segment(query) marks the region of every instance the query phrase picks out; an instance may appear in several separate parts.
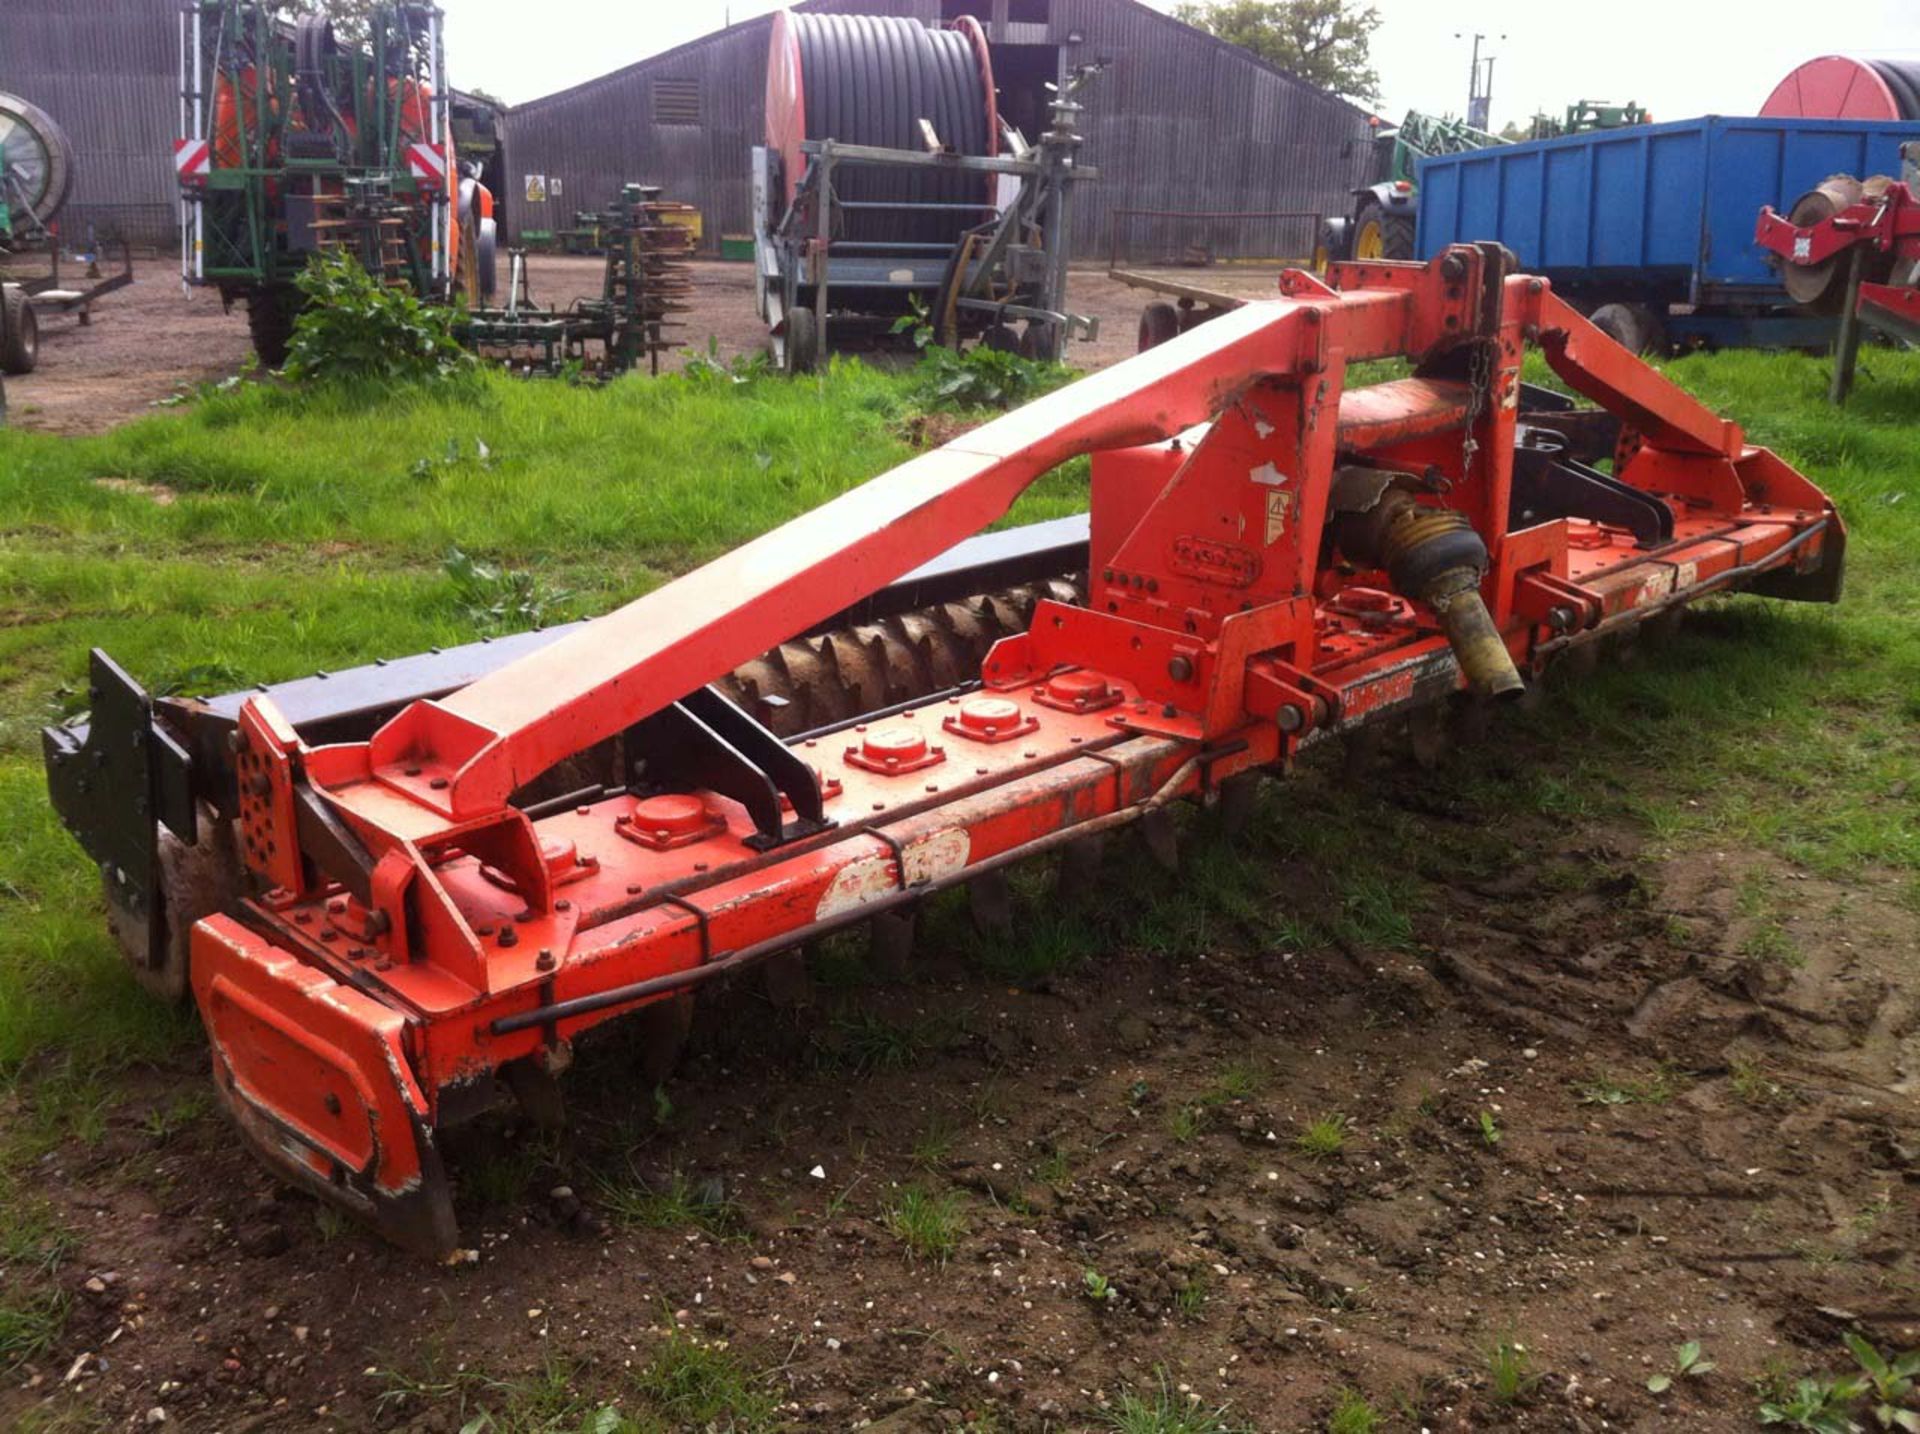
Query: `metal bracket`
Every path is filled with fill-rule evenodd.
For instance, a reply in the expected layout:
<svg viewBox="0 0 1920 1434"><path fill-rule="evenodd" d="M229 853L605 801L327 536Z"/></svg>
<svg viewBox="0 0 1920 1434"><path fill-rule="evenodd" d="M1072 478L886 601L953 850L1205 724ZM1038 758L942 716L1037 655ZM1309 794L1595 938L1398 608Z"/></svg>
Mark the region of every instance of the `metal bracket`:
<svg viewBox="0 0 1920 1434"><path fill-rule="evenodd" d="M756 833L745 841L750 848L765 852L838 825L826 818L819 776L783 742L719 692L704 687L640 723L634 730L633 747L645 755L647 781L674 789L708 789L742 803L755 823ZM784 820L782 796L794 812L794 821Z"/></svg>

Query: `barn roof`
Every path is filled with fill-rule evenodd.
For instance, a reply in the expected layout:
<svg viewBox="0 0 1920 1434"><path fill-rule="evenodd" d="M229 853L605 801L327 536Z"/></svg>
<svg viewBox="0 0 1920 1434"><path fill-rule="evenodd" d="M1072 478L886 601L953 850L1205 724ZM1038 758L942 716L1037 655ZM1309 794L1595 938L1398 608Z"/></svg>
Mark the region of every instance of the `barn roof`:
<svg viewBox="0 0 1920 1434"><path fill-rule="evenodd" d="M599 86L610 85L646 69L683 59L703 48L725 42L771 25L771 13L752 17L567 88L509 107L511 113L534 111L559 102L591 95ZM1332 101L1363 117L1371 117L1372 112L1265 60L1246 49L1186 23L1137 0L1105 0L1108 4L1125 6L1190 43L1200 43L1231 54L1237 60L1276 77L1292 87L1322 99ZM804 12L846 12L845 0L804 0L790 8Z"/></svg>

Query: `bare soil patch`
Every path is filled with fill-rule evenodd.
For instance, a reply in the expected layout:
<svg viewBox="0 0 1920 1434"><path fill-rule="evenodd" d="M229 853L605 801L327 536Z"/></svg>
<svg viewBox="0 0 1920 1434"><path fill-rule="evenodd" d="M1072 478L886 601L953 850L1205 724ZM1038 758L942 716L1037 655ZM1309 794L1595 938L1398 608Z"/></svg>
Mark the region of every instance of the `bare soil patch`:
<svg viewBox="0 0 1920 1434"><path fill-rule="evenodd" d="M101 432L152 413L156 405L202 382L215 382L236 372L251 354L243 304L224 312L217 294L205 289L184 289L172 259L135 260L136 283L101 300L86 327L69 317L42 318L40 364L35 374L6 380L10 423L21 428L76 434ZM763 351L766 333L754 309L752 266L740 263L695 263L692 310L683 317L684 354L667 359L668 368L712 347L722 360ZM1103 271L1075 271L1070 288L1074 308L1101 318L1099 339L1071 346L1069 361L1080 368L1097 369L1134 353L1138 311L1149 296L1108 279ZM559 309L600 292L602 265L596 258L534 255L528 262L533 301ZM906 361L906 352L884 348L869 355L884 361Z"/></svg>

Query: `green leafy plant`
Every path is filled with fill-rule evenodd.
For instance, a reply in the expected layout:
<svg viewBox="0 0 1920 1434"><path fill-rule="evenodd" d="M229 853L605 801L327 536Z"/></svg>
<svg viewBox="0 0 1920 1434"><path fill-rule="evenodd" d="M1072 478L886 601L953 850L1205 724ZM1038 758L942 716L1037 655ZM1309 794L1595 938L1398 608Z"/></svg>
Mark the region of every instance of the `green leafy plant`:
<svg viewBox="0 0 1920 1434"><path fill-rule="evenodd" d="M294 326L284 373L295 381L389 385L443 381L472 368L473 358L455 336L456 310L425 304L407 288L379 283L347 252L315 255L295 282L305 300Z"/></svg>
<svg viewBox="0 0 1920 1434"><path fill-rule="evenodd" d="M1715 1370L1714 1362L1704 1357L1701 1342L1691 1339L1677 1347L1673 1369L1654 1374L1645 1382L1648 1391L1658 1396L1668 1391L1677 1380L1703 1376Z"/></svg>
<svg viewBox="0 0 1920 1434"><path fill-rule="evenodd" d="M479 628L491 631L507 631L541 627L561 616L560 610L572 597L571 590L549 589L538 575L526 570L508 569L477 560L458 547L450 549L441 566L452 582L462 612Z"/></svg>
<svg viewBox="0 0 1920 1434"><path fill-rule="evenodd" d="M1058 366L1028 360L1013 352L981 346L962 352L936 345L925 349L921 361L922 393L925 400L938 408L1010 408L1056 385L1065 374Z"/></svg>
<svg viewBox="0 0 1920 1434"><path fill-rule="evenodd" d="M1876 1421L1882 1429L1900 1429L1912 1434L1920 1434L1920 1411L1914 1408L1916 1382L1920 1380L1920 1350L1909 1351L1890 1360L1882 1355L1870 1341L1849 1330L1842 1338L1869 1381L1869 1406Z"/></svg>
<svg viewBox="0 0 1920 1434"><path fill-rule="evenodd" d="M1851 1414L1852 1406L1869 1385L1863 1376L1844 1376L1836 1379L1802 1378L1795 1383L1790 1392L1777 1402L1763 1402L1758 1412L1759 1422L1764 1425L1781 1425L1818 1434L1857 1434L1861 1427Z"/></svg>
<svg viewBox="0 0 1920 1434"><path fill-rule="evenodd" d="M1082 1280L1083 1291L1088 1298L1097 1304L1104 1304L1116 1298L1117 1294L1109 1279L1094 1269L1088 1268L1083 1271Z"/></svg>
<svg viewBox="0 0 1920 1434"><path fill-rule="evenodd" d="M698 383L725 386L746 385L773 372L770 356L763 351L740 354L729 360L720 359L717 337L709 335L706 353L692 355L681 370L688 380Z"/></svg>
<svg viewBox="0 0 1920 1434"><path fill-rule="evenodd" d="M892 335L909 334L915 348L923 352L933 345L937 336L930 311L924 299L918 293L909 296L910 311L895 320L890 329Z"/></svg>
<svg viewBox="0 0 1920 1434"><path fill-rule="evenodd" d="M1491 1148L1497 1146L1503 1138L1503 1134L1492 1112L1484 1110L1478 1114L1478 1125L1484 1144Z"/></svg>

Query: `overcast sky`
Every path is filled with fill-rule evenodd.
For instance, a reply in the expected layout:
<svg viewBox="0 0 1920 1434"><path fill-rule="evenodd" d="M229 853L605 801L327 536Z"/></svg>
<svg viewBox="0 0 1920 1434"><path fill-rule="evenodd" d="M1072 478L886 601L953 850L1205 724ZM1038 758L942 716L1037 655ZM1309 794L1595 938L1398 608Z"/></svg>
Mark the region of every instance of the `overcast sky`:
<svg viewBox="0 0 1920 1434"><path fill-rule="evenodd" d="M1465 0L1374 0L1384 21L1373 42L1385 113L1395 117L1407 108L1464 113L1472 31L1484 32L1495 57L1493 127L1578 100L1638 101L1663 120L1709 113L1753 113L1776 81L1801 60L1829 51L1920 57L1920 0L1834 0L1791 6L1781 0ZM588 79L779 5L773 0L446 0L440 0L448 15L449 68L456 85L480 87L513 103ZM1158 9L1172 9L1173 0L1150 0Z"/></svg>

